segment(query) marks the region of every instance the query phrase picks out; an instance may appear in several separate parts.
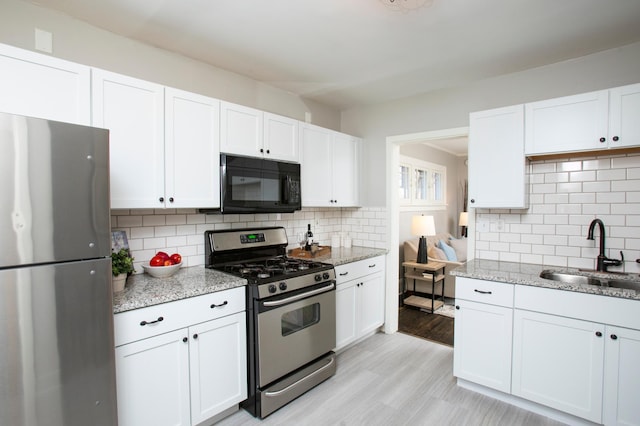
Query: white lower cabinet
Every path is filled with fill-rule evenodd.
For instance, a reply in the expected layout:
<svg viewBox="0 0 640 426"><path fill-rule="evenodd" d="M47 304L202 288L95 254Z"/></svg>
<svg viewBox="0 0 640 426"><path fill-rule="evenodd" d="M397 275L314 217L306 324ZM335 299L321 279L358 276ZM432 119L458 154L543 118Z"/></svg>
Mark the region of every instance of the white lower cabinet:
<svg viewBox="0 0 640 426"><path fill-rule="evenodd" d="M638 365L640 358L640 331L620 327L609 326L605 328L605 355L603 414L603 420L605 425L640 425L640 406L638 399L640 392L640 369Z"/></svg>
<svg viewBox="0 0 640 426"><path fill-rule="evenodd" d="M602 394L604 349L603 326L597 323L516 309L514 313L513 382L512 394L600 424L602 418Z"/></svg>
<svg viewBox="0 0 640 426"><path fill-rule="evenodd" d="M383 256L373 258L342 265L336 267L337 284L336 301L336 349L340 349L373 332L384 323L384 282L385 260Z"/></svg>
<svg viewBox="0 0 640 426"><path fill-rule="evenodd" d="M204 422L247 398L246 351L246 314L244 310L244 287L206 295L115 315L117 401L119 426L155 425L196 425Z"/></svg>
<svg viewBox="0 0 640 426"><path fill-rule="evenodd" d="M513 298L513 285L472 279L457 276L456 283L456 316L454 324L454 376L504 392L509 394L511 387L511 369Z"/></svg>

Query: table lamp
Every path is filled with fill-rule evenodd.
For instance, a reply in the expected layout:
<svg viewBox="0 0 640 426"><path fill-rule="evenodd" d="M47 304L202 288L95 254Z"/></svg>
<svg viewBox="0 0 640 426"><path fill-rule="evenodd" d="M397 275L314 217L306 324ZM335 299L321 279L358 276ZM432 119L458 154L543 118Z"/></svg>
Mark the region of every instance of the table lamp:
<svg viewBox="0 0 640 426"><path fill-rule="evenodd" d="M462 233L462 237L467 237L467 231L466 227L468 226L468 212L461 212L459 218L459 226L463 228Z"/></svg>
<svg viewBox="0 0 640 426"><path fill-rule="evenodd" d="M428 263L427 258L427 251L426 236L435 235L435 225L433 216L427 216L421 215L419 216L413 216L411 231L413 235L420 236L417 255L417 263Z"/></svg>

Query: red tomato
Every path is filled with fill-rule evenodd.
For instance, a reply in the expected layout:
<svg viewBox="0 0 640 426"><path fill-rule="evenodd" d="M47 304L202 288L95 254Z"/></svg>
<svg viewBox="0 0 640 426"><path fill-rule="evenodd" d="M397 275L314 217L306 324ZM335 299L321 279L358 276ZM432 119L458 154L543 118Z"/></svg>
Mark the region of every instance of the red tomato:
<svg viewBox="0 0 640 426"><path fill-rule="evenodd" d="M164 259L164 263L163 266L172 266L173 264L172 260L170 259L166 259L165 261Z"/></svg>
<svg viewBox="0 0 640 426"><path fill-rule="evenodd" d="M173 262L174 264L178 264L181 263L182 259L181 255L177 253L175 253L171 255L170 258Z"/></svg>
<svg viewBox="0 0 640 426"><path fill-rule="evenodd" d="M150 261L150 266L154 267L157 266L164 266L164 260L162 257L155 255Z"/></svg>
<svg viewBox="0 0 640 426"><path fill-rule="evenodd" d="M166 252L160 251L156 253L156 256L158 256L162 258L164 260L169 259L169 255Z"/></svg>

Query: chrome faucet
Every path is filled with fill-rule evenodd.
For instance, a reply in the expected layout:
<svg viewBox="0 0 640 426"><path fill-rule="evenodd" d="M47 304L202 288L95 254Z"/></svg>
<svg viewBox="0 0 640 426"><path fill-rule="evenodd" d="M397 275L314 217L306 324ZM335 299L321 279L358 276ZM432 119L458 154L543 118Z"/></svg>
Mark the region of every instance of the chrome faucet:
<svg viewBox="0 0 640 426"><path fill-rule="evenodd" d="M610 259L605 256L605 231L604 224L601 220L596 218L591 222L589 226L587 240L594 240L594 234L593 236L595 225L597 224L599 228L600 237L599 244L599 254L597 258L597 264L596 271L607 272L608 266L617 266L621 265L624 260L622 251L620 251L621 259Z"/></svg>

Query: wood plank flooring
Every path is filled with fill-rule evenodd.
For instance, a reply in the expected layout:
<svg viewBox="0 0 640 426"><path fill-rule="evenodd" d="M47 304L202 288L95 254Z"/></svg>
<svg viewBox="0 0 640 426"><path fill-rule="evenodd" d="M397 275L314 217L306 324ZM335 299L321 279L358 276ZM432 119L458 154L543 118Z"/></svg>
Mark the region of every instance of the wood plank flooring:
<svg viewBox="0 0 640 426"><path fill-rule="evenodd" d="M562 424L552 420L462 388L458 387L452 374L453 348L400 333L388 334L379 333L338 354L338 369L336 375L260 422L242 409L217 424L223 426L278 425L313 426L336 425L344 426L449 425L502 425L553 426Z"/></svg>
<svg viewBox="0 0 640 426"><path fill-rule="evenodd" d="M400 332L407 334L447 345L453 347L454 341L454 319L440 315L428 313L406 306L399 309L398 327Z"/></svg>

